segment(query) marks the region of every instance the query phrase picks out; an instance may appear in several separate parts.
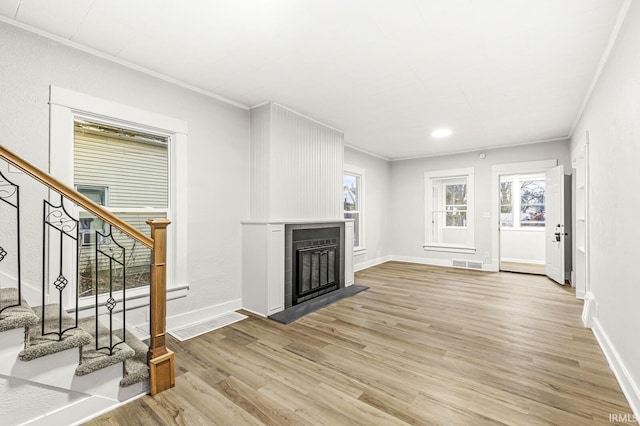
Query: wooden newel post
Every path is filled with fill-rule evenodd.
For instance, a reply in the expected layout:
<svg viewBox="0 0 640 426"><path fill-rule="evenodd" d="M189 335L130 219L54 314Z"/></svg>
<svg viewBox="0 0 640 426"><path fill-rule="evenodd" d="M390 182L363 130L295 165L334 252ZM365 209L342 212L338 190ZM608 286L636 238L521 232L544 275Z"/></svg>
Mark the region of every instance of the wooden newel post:
<svg viewBox="0 0 640 426"><path fill-rule="evenodd" d="M150 394L154 395L175 386L174 353L165 347L166 323L166 278L167 274L166 261L167 227L171 222L166 219L150 219L145 222L151 227L151 234L154 244L151 254L150 283L150 342L148 354L148 360L150 371Z"/></svg>

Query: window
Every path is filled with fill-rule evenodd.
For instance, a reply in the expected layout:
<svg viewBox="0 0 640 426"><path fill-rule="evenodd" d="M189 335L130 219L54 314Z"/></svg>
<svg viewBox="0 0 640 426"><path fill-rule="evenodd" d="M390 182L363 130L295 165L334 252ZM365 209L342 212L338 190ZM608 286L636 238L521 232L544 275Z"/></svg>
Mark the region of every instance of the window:
<svg viewBox="0 0 640 426"><path fill-rule="evenodd" d="M500 182L500 214L501 226L513 226L513 216L512 195L512 191L513 181L506 181L504 182Z"/></svg>
<svg viewBox="0 0 640 426"><path fill-rule="evenodd" d="M543 175L517 175L501 177L500 181L501 227L517 229L541 227L545 227L545 180ZM514 217L514 212L518 212L520 216ZM511 194L517 194L515 197Z"/></svg>
<svg viewBox="0 0 640 426"><path fill-rule="evenodd" d="M447 170L432 172L425 172L425 197L426 201L425 212L425 250L458 252L463 253L475 253L474 243L473 202L473 169L463 169Z"/></svg>
<svg viewBox="0 0 640 426"><path fill-rule="evenodd" d="M351 166L345 165L345 170L343 178L343 197L344 219L354 219L354 249L359 250L364 250L363 212L364 208L363 202L364 176L364 170Z"/></svg>
<svg viewBox="0 0 640 426"><path fill-rule="evenodd" d="M74 183L79 192L103 206L144 233L149 234L149 228L145 221L150 218L169 218L169 154L167 137L149 134L87 121L76 120L74 128ZM100 245L110 245L112 240L125 247L125 260L128 288L148 286L149 282L149 272L150 250L113 228L111 238L99 236L109 234L110 227L100 219L85 211L79 211L81 243L79 262L81 296L96 295L95 282L98 281L98 293L108 291L106 279L102 279L102 270L108 268L107 261L98 260L98 279L96 280L95 250L96 238Z"/></svg>
<svg viewBox="0 0 640 426"><path fill-rule="evenodd" d="M467 221L467 183L457 183L455 184L445 184L445 199L446 227L466 227Z"/></svg>
<svg viewBox="0 0 640 426"><path fill-rule="evenodd" d="M91 246L94 242L95 232L96 229L103 233L108 232L102 220L92 217L85 213L81 213L79 219L79 224L80 242L83 247ZM104 187L76 185L75 189L80 193L101 206L107 206L108 194L108 188Z"/></svg>

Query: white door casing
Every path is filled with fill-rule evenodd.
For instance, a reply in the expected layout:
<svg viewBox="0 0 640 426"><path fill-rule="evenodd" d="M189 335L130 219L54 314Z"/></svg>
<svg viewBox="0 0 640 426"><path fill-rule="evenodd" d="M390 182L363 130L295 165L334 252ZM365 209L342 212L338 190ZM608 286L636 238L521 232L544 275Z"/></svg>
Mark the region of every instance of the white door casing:
<svg viewBox="0 0 640 426"><path fill-rule="evenodd" d="M564 167L561 165L545 171L546 178L545 199L546 208L545 245L545 267L546 275L553 280L563 285L565 284L564 267L565 260L564 253L564 242L565 238L564 221Z"/></svg>

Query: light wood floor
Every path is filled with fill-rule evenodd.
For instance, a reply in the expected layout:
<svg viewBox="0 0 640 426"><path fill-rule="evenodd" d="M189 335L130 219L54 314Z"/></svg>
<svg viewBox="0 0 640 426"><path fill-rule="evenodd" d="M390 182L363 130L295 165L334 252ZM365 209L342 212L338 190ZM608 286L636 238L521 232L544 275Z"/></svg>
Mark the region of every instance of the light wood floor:
<svg viewBox="0 0 640 426"><path fill-rule="evenodd" d="M541 275L545 275L546 273L544 264L537 264L517 262L510 262L500 261L500 271L510 272L525 273Z"/></svg>
<svg viewBox="0 0 640 426"><path fill-rule="evenodd" d="M609 425L609 414L632 413L592 333L581 326L581 304L570 289L558 286L545 277L506 273L488 273L391 262L357 273L356 282L371 289L285 326L257 316L182 343L171 339L170 346L176 353L177 370L176 387L154 397L146 396L91 422L97 425L179 424L184 425L211 424L232 425L255 424L282 425L384 425L401 424L480 425L499 424L522 425Z"/></svg>

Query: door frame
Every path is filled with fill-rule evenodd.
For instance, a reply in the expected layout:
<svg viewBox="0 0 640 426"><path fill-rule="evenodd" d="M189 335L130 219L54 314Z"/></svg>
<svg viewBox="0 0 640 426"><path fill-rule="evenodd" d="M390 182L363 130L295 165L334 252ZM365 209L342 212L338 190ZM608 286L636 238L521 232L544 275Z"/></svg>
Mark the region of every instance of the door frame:
<svg viewBox="0 0 640 426"><path fill-rule="evenodd" d="M516 174L543 173L547 170L558 165L558 159L553 159L549 160L545 160L525 162L501 164L492 166L491 190L492 210L492 217L495 221L491 227L492 241L492 263L496 267L492 270L499 271L500 267L500 199L499 195L500 181L501 176L512 175Z"/></svg>

